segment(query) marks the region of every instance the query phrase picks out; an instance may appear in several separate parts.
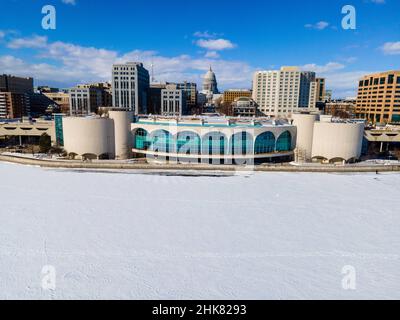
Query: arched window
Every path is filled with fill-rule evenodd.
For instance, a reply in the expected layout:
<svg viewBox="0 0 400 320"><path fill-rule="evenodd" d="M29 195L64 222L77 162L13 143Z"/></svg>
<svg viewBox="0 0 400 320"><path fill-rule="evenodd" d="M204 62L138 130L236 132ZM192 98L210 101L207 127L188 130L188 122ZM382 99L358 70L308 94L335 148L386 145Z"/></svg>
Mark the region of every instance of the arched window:
<svg viewBox="0 0 400 320"><path fill-rule="evenodd" d="M163 152L167 153L174 152L174 140L172 136L168 131L164 130L157 130L151 134L151 151L158 152Z"/></svg>
<svg viewBox="0 0 400 320"><path fill-rule="evenodd" d="M231 151L232 155L248 155L253 153L253 138L251 134L247 132L246 133L245 131L234 134L231 139Z"/></svg>
<svg viewBox="0 0 400 320"><path fill-rule="evenodd" d="M255 147L255 154L260 154L271 153L275 151L276 142L275 135L271 132L265 132L261 134L256 138Z"/></svg>
<svg viewBox="0 0 400 320"><path fill-rule="evenodd" d="M277 141L276 146L276 151L281 152L289 151L292 150L292 136L290 132L288 131L286 131L280 135Z"/></svg>
<svg viewBox="0 0 400 320"><path fill-rule="evenodd" d="M228 145L226 136L222 133L218 132L210 132L203 137L203 149L202 153L205 155L225 155L226 151L227 143Z"/></svg>
<svg viewBox="0 0 400 320"><path fill-rule="evenodd" d="M134 143L135 149L142 150L148 150L151 144L151 142L149 138L148 133L147 131L141 128L139 128L138 130L137 128L135 135L134 134L135 139Z"/></svg>
<svg viewBox="0 0 400 320"><path fill-rule="evenodd" d="M201 151L201 141L200 137L197 133L188 131L186 131L178 133L176 140L177 149L177 153L191 155L199 155Z"/></svg>

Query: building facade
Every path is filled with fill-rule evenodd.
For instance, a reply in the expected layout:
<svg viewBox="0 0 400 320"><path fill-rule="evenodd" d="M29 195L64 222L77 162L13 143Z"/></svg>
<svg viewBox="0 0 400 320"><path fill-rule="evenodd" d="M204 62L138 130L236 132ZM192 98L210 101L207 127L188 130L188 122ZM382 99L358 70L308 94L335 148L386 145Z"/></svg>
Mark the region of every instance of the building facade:
<svg viewBox="0 0 400 320"><path fill-rule="evenodd" d="M400 71L388 71L364 76L359 82L359 86L356 107L356 113L357 117L361 118L373 123L400 123Z"/></svg>
<svg viewBox="0 0 400 320"><path fill-rule="evenodd" d="M113 107L133 111L135 115L147 113L147 97L150 84L150 78L148 70L144 68L143 63L132 63L131 62L124 64L117 64L113 65L112 76L112 91Z"/></svg>
<svg viewBox="0 0 400 320"><path fill-rule="evenodd" d="M33 78L28 78L18 77L10 75L0 75L0 92L24 93L29 93L27 94L33 93Z"/></svg>
<svg viewBox="0 0 400 320"><path fill-rule="evenodd" d="M89 85L90 86L99 90L100 90L101 94L101 101L100 106L103 107L111 107L113 102L112 95L112 87L111 83L107 82L102 82L98 83L94 83Z"/></svg>
<svg viewBox="0 0 400 320"><path fill-rule="evenodd" d="M89 115L93 113L96 113L101 104L102 99L101 92L99 89L86 85L81 85L83 86L78 86L69 90L70 108L70 115L79 116L85 115Z"/></svg>
<svg viewBox="0 0 400 320"><path fill-rule="evenodd" d="M66 92L62 91L58 91L60 92L43 92L43 96L44 95L55 103L60 106L60 109L61 113L68 114L70 113L70 94Z"/></svg>
<svg viewBox="0 0 400 320"><path fill-rule="evenodd" d="M272 121L261 119L255 121L216 117L165 118L161 117L150 117L148 118L141 118L136 122L132 124L132 131L134 142L133 153L145 157L150 161L173 161L195 163L218 164L231 164L242 165L267 162L279 162L292 160L295 147L296 135L296 128L286 122Z"/></svg>
<svg viewBox="0 0 400 320"><path fill-rule="evenodd" d="M30 116L31 110L30 111L31 106L30 95L25 93L4 92L0 92L0 118L5 119L9 119L20 118Z"/></svg>
<svg viewBox="0 0 400 320"><path fill-rule="evenodd" d="M354 118L355 116L356 101L354 100L347 99L345 100L333 100L325 103L325 107L324 112L327 115L331 115L335 117L344 118Z"/></svg>
<svg viewBox="0 0 400 320"><path fill-rule="evenodd" d="M312 114L292 114L293 123L297 128L297 147L295 151L296 161L301 162L340 163L350 162L354 162L361 157L365 125L363 122L347 120L345 121L332 118L332 116L323 116Z"/></svg>
<svg viewBox="0 0 400 320"><path fill-rule="evenodd" d="M244 97L249 98L253 97L252 96L252 92L250 90L242 89L230 89L223 92L223 103L232 104L236 99Z"/></svg>
<svg viewBox="0 0 400 320"><path fill-rule="evenodd" d="M232 109L232 113L234 117L257 117L259 114L257 105L253 99L249 97L242 97L235 99L235 100L231 105Z"/></svg>
<svg viewBox="0 0 400 320"><path fill-rule="evenodd" d="M298 67L283 67L278 71L260 71L255 73L253 79L253 99L258 105L260 110L264 115L276 117L282 116L285 117L289 116L300 108L315 108L316 104L316 90L315 73L311 72L302 72Z"/></svg>
<svg viewBox="0 0 400 320"><path fill-rule="evenodd" d="M316 78L316 98L317 102L325 102L326 92L326 82L325 78Z"/></svg>
<svg viewBox="0 0 400 320"><path fill-rule="evenodd" d="M6 118L10 119L15 118L20 118L24 116L30 116L31 108L31 97L34 91L33 88L33 78L25 78L8 75L0 75L0 118Z"/></svg>
<svg viewBox="0 0 400 320"><path fill-rule="evenodd" d="M165 116L180 116L188 114L188 108L187 104L186 91L178 88L180 87L176 84L168 84L165 89L161 89L161 114Z"/></svg>
<svg viewBox="0 0 400 320"><path fill-rule="evenodd" d="M188 109L190 110L197 107L197 85L196 83L186 82L185 80L185 82L177 84L177 88L183 90L185 93L186 97L186 101Z"/></svg>

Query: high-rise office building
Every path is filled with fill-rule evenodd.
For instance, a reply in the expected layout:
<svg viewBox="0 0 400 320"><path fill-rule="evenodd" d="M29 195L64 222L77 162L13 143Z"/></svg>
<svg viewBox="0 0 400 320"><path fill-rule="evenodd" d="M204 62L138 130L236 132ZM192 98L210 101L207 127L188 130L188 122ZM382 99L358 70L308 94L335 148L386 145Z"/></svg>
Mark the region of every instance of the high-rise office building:
<svg viewBox="0 0 400 320"><path fill-rule="evenodd" d="M364 76L359 82L359 86L356 107L356 115L373 123L387 123L389 122L400 123L400 71L389 71L387 72L377 73Z"/></svg>
<svg viewBox="0 0 400 320"><path fill-rule="evenodd" d="M117 64L113 65L112 75L113 105L114 108L119 108L134 111L135 115L147 113L147 97L150 84L150 78L148 70L144 68L143 63L133 63L130 62L125 64Z"/></svg>
<svg viewBox="0 0 400 320"><path fill-rule="evenodd" d="M166 89L162 89L161 94L162 99L161 104L161 114L165 116L178 116L187 115L188 113L186 94L185 90L177 88L179 86L175 84L167 84Z"/></svg>
<svg viewBox="0 0 400 320"><path fill-rule="evenodd" d="M0 75L0 118L20 118L26 116L30 116L31 108L31 99L30 99L33 94L33 78L27 78L19 77L8 75Z"/></svg>
<svg viewBox="0 0 400 320"><path fill-rule="evenodd" d="M283 67L279 70L267 71L259 71L254 74L253 83L253 98L259 107L260 112L268 116L288 116L302 108L314 109L316 106L316 85L314 72L302 72L298 67Z"/></svg>

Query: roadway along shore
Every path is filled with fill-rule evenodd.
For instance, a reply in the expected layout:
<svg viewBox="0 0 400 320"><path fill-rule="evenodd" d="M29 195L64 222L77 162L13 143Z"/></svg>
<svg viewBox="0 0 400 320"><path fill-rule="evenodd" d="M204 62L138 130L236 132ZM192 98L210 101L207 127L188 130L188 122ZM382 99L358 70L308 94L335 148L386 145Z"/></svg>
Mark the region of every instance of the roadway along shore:
<svg viewBox="0 0 400 320"><path fill-rule="evenodd" d="M400 172L400 165L344 165L292 165L288 164L284 165L279 164L263 165L259 165L252 167L245 166L223 165L189 164L157 164L135 163L106 161L102 162L95 161L95 162L72 161L64 160L53 160L39 159L15 156L7 155L0 155L0 161L24 165L37 166L47 168L76 169L107 170L142 170L155 171L162 170L171 171L175 170L184 171L194 170L203 171L224 171L228 172L247 171L270 172L308 172L325 173L353 173Z"/></svg>

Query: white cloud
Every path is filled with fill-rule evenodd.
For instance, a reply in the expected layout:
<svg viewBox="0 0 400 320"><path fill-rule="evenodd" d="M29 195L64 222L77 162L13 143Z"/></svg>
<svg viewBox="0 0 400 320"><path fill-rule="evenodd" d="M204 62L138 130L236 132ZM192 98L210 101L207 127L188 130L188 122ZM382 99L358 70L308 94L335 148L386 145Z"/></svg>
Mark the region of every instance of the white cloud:
<svg viewBox="0 0 400 320"><path fill-rule="evenodd" d="M61 1L65 4L76 5L76 0L63 0Z"/></svg>
<svg viewBox="0 0 400 320"><path fill-rule="evenodd" d="M201 39L195 42L199 47L212 51L219 51L228 49L232 49L236 47L236 45L229 40L225 39L211 39L207 40L205 39Z"/></svg>
<svg viewBox="0 0 400 320"><path fill-rule="evenodd" d="M5 32L0 30L0 39L4 38L6 34Z"/></svg>
<svg viewBox="0 0 400 320"><path fill-rule="evenodd" d="M9 42L7 46L12 49L31 48L31 49L38 48L42 48L46 47L47 43L47 37L43 36L38 36L36 35L30 38L20 38L14 39Z"/></svg>
<svg viewBox="0 0 400 320"><path fill-rule="evenodd" d="M370 2L378 4L384 4L387 2L384 0L370 0Z"/></svg>
<svg viewBox="0 0 400 320"><path fill-rule="evenodd" d="M307 64L303 66L299 67L303 70L306 71L313 71L317 73L327 73L343 69L345 68L345 65L342 64L337 62L328 62L327 64L323 65L318 65L313 63L311 64Z"/></svg>
<svg viewBox="0 0 400 320"><path fill-rule="evenodd" d="M333 94L335 98L342 98L349 97L357 95L357 91L359 79L365 75L370 73L374 73L376 71L345 71L346 65L336 62L329 62L324 65L320 65L313 63L302 66L301 65L301 69L305 71L315 71L318 77L322 77L326 78L326 87L333 90Z"/></svg>
<svg viewBox="0 0 400 320"><path fill-rule="evenodd" d="M389 55L396 55L400 54L400 41L396 42L388 42L384 44L382 48L381 48L384 53L384 54Z"/></svg>
<svg viewBox="0 0 400 320"><path fill-rule="evenodd" d="M252 75L255 70L247 62L239 61L215 60L216 56L212 53L202 58L197 58L187 55L165 56L153 51L134 50L124 54L112 50L90 47L86 47L60 41L49 43L46 38L39 41L36 37L12 40L8 46L15 50L28 47L36 51L35 59L44 63L34 63L22 60L12 56L0 56L0 70L17 75L32 76L41 82L62 82L64 86L70 86L80 83L96 81L109 81L111 77L111 70L112 64L130 61L142 61L148 70L153 61L156 81L181 81L186 80L201 83L203 74L208 70L210 63L216 72L221 87L250 87Z"/></svg>
<svg viewBox="0 0 400 320"><path fill-rule="evenodd" d="M324 21L320 21L315 24L306 24L305 27L306 28L310 29L323 30L327 28L330 24L328 22Z"/></svg>
<svg viewBox="0 0 400 320"><path fill-rule="evenodd" d="M203 31L205 32L199 31L198 31L194 33L193 36L199 38L215 38L222 35L222 34L215 33L211 33L208 31Z"/></svg>
<svg viewBox="0 0 400 320"><path fill-rule="evenodd" d="M206 51L205 57L208 58L212 58L216 59L220 57L220 56L217 51L208 51L207 53Z"/></svg>

